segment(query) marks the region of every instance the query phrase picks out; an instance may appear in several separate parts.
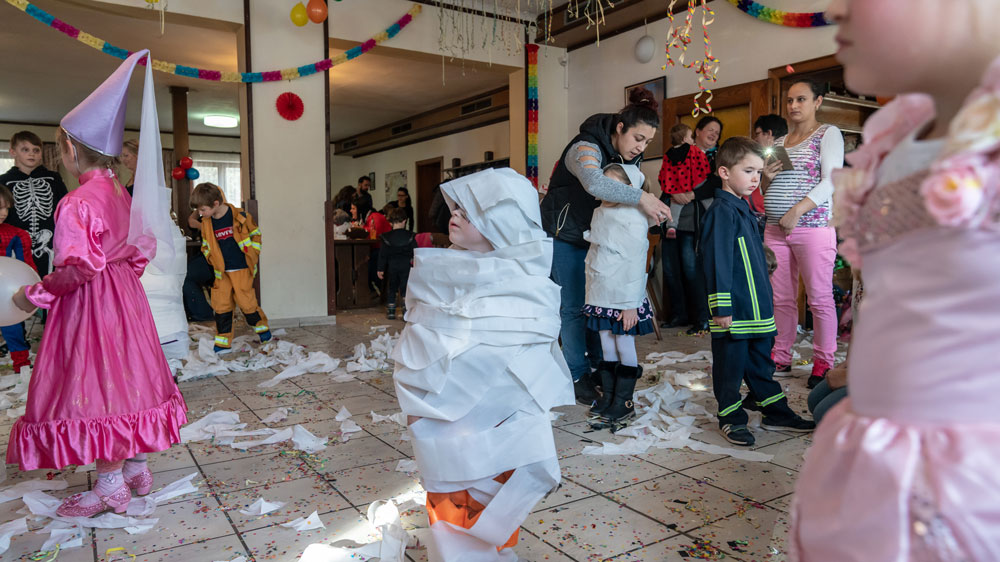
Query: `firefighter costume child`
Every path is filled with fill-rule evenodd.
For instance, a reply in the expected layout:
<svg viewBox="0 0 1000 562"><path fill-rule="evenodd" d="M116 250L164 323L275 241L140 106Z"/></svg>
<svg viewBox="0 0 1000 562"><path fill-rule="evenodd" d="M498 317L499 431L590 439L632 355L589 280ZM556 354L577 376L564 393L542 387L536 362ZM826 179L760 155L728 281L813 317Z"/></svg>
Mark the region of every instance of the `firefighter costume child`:
<svg viewBox="0 0 1000 562"><path fill-rule="evenodd" d="M231 349L233 334L233 314L235 306L239 306L246 320L263 343L271 339L267 318L257 301L254 284L261 245L261 233L249 213L225 202L225 198L220 188L212 183L201 183L192 192L191 203L202 216L202 251L214 271L215 279L211 292L211 304L215 314L217 332L214 349L218 353L225 353Z"/></svg>
<svg viewBox="0 0 1000 562"><path fill-rule="evenodd" d="M716 189L714 202L706 214L701 241L711 320L713 362L712 373L714 394L718 404L719 428L727 440L738 445L752 446L756 440L747 428L748 416L743 408L740 388L744 378L764 417L762 427L766 429L801 432L813 431L815 424L799 417L789 407L781 386L773 380L775 365L770 355L776 333L772 291L765 254L756 219L745 198L758 188L764 163L762 147L749 139L735 136L720 148L717 158L723 189Z"/></svg>

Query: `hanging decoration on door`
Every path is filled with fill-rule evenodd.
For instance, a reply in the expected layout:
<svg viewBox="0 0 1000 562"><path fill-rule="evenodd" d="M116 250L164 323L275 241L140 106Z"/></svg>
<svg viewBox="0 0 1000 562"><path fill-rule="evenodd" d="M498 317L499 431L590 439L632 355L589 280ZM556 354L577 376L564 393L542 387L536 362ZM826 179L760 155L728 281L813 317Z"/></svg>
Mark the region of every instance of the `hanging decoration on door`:
<svg viewBox="0 0 1000 562"><path fill-rule="evenodd" d="M800 27L805 28L826 26L831 24L825 18L824 12L790 12L769 8L753 0L727 0L732 4L745 13L758 19L773 24L790 27Z"/></svg>
<svg viewBox="0 0 1000 562"><path fill-rule="evenodd" d="M720 62L712 53L712 46L708 28L715 20L715 12L708 5L708 0L688 0L688 9L683 25L676 25L674 13L674 7L678 0L671 0L668 9L668 17L670 21L665 51L667 63L660 68L665 70L669 67L680 65L694 70L698 76L699 93L695 95L692 114L695 118L702 113L708 114L712 112L711 102L713 95L709 85L716 82ZM695 17L699 7L701 11L701 34L704 45L704 57L685 63L688 47L694 40L693 33ZM671 51L675 49L679 50L679 56L675 59ZM704 95L704 102L700 101Z"/></svg>

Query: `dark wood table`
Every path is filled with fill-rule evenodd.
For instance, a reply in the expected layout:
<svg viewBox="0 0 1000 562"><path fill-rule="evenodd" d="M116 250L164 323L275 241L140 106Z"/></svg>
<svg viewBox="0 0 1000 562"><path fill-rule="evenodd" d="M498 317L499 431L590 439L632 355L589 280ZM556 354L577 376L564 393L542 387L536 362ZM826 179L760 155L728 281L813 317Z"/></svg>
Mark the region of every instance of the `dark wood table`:
<svg viewBox="0 0 1000 562"><path fill-rule="evenodd" d="M347 239L345 240L335 240L333 244L335 261L337 270L337 283L336 302L338 310L373 307L376 303L372 296L369 284L368 269L371 250L376 241L365 239L359 240Z"/></svg>

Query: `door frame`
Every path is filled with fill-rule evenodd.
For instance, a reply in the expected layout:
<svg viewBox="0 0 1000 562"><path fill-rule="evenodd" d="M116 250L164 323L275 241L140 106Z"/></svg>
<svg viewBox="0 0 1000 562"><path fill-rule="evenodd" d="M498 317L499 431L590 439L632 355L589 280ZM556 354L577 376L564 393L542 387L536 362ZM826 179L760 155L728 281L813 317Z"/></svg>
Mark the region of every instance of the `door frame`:
<svg viewBox="0 0 1000 562"><path fill-rule="evenodd" d="M418 161L415 162L415 189L416 193L415 218L415 223L414 228L416 232L426 231L431 232L429 225L422 224L423 218L430 220L429 213L434 186L430 190L426 199L422 195L420 182L421 180L420 167L433 164L437 164L441 172L441 176L436 183L440 184L443 178L444 162L444 156L437 157ZM420 211L426 209L426 213Z"/></svg>

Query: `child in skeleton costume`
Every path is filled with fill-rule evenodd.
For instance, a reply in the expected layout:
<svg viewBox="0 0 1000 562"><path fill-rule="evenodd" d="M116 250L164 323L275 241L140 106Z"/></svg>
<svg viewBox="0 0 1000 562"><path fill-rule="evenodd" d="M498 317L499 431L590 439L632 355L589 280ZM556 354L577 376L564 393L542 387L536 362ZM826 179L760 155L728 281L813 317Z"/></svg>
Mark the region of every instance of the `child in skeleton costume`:
<svg viewBox="0 0 1000 562"><path fill-rule="evenodd" d="M552 242L542 229L537 194L526 179L509 169L483 171L440 186L452 214L449 230L453 248L417 248L406 297L407 324L392 355L396 363L395 385L402 410L408 415L410 432L427 499L433 541L428 550L431 560L472 562L518 560L511 548L516 544L518 528L535 504L559 484L560 474L549 416L550 408L575 403L569 371L557 343L559 328L559 287L550 280Z"/></svg>
<svg viewBox="0 0 1000 562"><path fill-rule="evenodd" d="M602 396L590 410L592 415L614 422L626 420L634 415L632 396L636 382L642 375L635 346L635 336L654 332L652 309L646 297L646 260L649 224L644 214L635 207L605 202L594 211L590 229L583 237L591 243L585 260L586 290L583 312L586 318L587 328L600 334L604 359L599 365L597 373L601 381ZM641 191L645 178L636 165L612 164L605 168L604 176Z"/></svg>
<svg viewBox="0 0 1000 562"><path fill-rule="evenodd" d="M14 227L22 229L28 232L33 243L32 253L40 276L46 275L52 271L53 237L55 226L55 210L60 200L67 194L67 190L58 172L50 170L41 164L42 141L34 134L26 130L13 135L11 142L11 152L15 158L15 166L0 176L0 184L5 185L13 194L14 202L6 222Z"/></svg>

